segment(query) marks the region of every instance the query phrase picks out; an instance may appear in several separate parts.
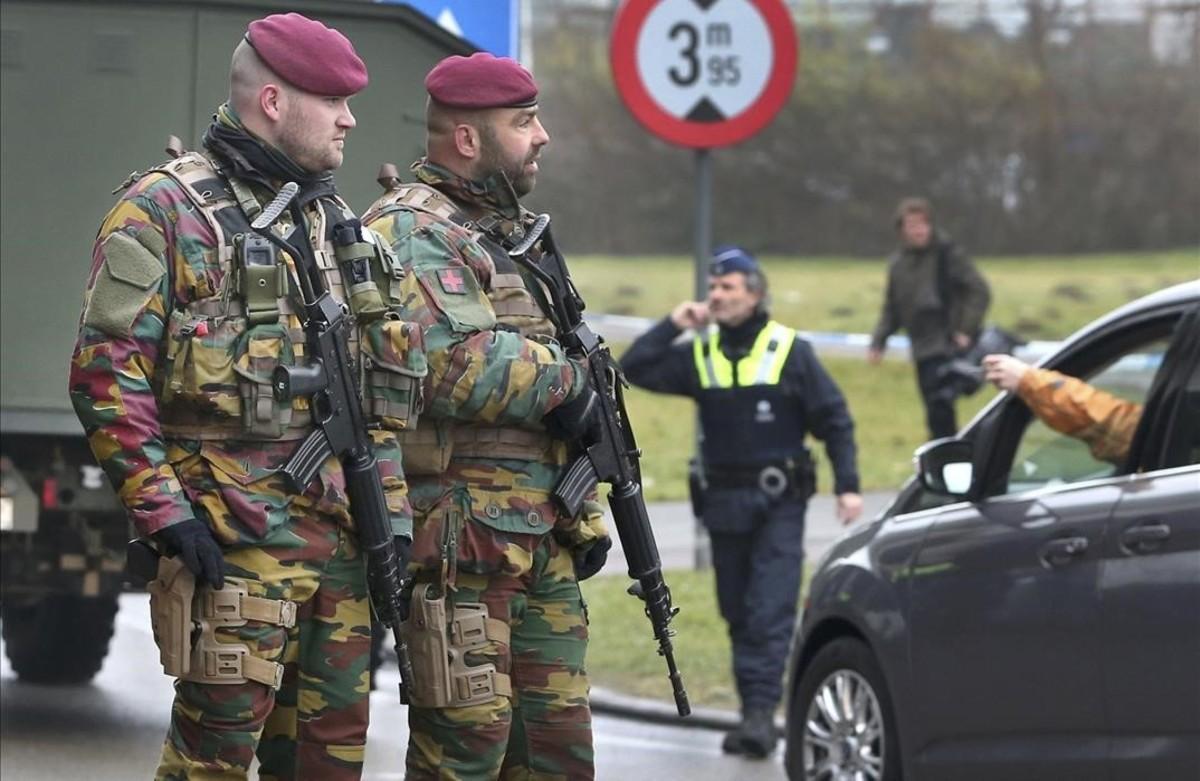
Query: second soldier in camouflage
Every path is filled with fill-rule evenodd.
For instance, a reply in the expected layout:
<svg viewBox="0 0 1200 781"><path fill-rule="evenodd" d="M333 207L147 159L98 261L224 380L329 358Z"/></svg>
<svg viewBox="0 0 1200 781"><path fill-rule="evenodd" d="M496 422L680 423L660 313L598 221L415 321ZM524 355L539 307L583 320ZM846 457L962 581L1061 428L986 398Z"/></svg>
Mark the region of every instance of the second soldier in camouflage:
<svg viewBox="0 0 1200 781"><path fill-rule="evenodd" d="M528 72L513 60L482 54L444 59L428 76L428 156L414 165L416 184L386 180L389 190L363 218L388 241L407 270L402 318L421 324L430 367L424 386L426 407L419 429L403 433L402 443L414 510L413 568L418 580L406 628L417 676L407 763L409 779L472 779L495 778L587 779L594 775L586 669L587 621L578 581L600 569L610 544L597 503L589 502L580 518L563 517L549 498L568 460L568 441L583 423L589 395L582 368L554 340L543 291L507 254L532 219L518 201L533 188L540 152L549 139L537 116L537 88ZM442 643L465 655L465 664L446 670ZM452 630L440 636L440 610L451 619Z"/></svg>

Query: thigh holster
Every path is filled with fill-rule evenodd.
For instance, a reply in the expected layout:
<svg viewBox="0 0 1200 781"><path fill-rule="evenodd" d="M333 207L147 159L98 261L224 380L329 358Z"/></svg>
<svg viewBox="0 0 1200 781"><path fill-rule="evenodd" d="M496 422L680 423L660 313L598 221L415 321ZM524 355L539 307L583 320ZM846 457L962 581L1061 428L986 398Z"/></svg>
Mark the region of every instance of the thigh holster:
<svg viewBox="0 0 1200 781"><path fill-rule="evenodd" d="M445 595L431 583L420 583L414 589L408 618L402 626L413 662L415 681L411 693L413 705L435 708L471 706L493 702L498 696L512 697L511 677L498 671L493 663L468 664L466 658L469 653L483 653L491 642L510 645L511 633L507 623L489 617L486 606L479 603L453 603L449 611Z"/></svg>
<svg viewBox="0 0 1200 781"><path fill-rule="evenodd" d="M162 557L160 561L158 576L150 583L152 627L165 673L184 680L212 684L238 684L253 680L278 690L282 682L283 665L253 656L246 644L220 642L215 635L216 629L243 626L250 620L291 629L296 621L295 602L250 596L244 579L227 578L221 591L196 586L194 577L178 558Z"/></svg>

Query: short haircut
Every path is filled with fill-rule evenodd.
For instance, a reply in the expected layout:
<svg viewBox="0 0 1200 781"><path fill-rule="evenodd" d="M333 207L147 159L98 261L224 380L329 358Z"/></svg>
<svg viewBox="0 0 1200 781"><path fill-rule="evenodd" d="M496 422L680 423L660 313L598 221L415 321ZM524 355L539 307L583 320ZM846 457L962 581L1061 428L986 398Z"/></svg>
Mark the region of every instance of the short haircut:
<svg viewBox="0 0 1200 781"><path fill-rule="evenodd" d="M898 230L902 225L905 217L912 214L920 214L924 216L928 222L932 223L933 219L933 211L929 200L922 197L910 196L902 199L897 206L894 217L894 225Z"/></svg>

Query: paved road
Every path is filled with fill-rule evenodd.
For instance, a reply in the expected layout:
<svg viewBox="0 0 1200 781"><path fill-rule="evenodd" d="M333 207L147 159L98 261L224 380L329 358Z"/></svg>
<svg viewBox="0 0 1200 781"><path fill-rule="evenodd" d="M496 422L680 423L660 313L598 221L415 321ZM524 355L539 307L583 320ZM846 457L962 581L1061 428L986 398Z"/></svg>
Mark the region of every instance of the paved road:
<svg viewBox="0 0 1200 781"><path fill-rule="evenodd" d="M172 693L170 681L160 674L150 631L146 595L130 594L122 597L112 649L102 671L90 687L38 687L17 682L6 660L0 662L0 778L45 781L82 777L92 781L121 781L151 777L166 725ZM652 724L605 716L595 717L598 779L685 779L689 781L779 781L784 778L780 756L760 763L722 755L719 748L721 733L712 730ZM372 695L372 718L365 779L381 781L401 778L407 735L405 707L398 703L396 673L385 665L379 690ZM649 507L665 569L692 567L695 548L695 528L686 503L656 503ZM834 518L832 497L815 496L808 515L807 546L809 562L815 561L844 530ZM867 495L864 519L874 516L890 499L890 495ZM606 575L621 576L626 566L618 546L605 570Z"/></svg>
<svg viewBox="0 0 1200 781"><path fill-rule="evenodd" d="M83 778L93 781L126 781L151 778L165 731L172 693L170 681L159 673L157 654L149 633L147 597L131 594L123 597L111 654L93 685L80 687L41 687L17 683L6 661L0 665L0 778L16 781L56 781ZM598 779L685 779L689 781L781 781L784 777L780 758L760 763L721 755L719 745L721 734L710 730L663 726L601 716L595 718ZM380 689L372 695L372 717L365 777L369 781L401 780L407 735L405 707L398 703L396 673L385 667Z"/></svg>

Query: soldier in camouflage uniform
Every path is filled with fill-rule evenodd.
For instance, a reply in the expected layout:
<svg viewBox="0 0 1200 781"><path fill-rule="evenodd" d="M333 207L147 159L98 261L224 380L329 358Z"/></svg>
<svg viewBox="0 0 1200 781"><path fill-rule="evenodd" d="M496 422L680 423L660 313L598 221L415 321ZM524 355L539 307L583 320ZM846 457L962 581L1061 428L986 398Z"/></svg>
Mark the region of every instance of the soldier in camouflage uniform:
<svg viewBox="0 0 1200 781"><path fill-rule="evenodd" d="M302 361L307 345L290 290L297 288L295 259L280 251L269 264L250 266L244 250L250 222L286 180L298 183L305 225L297 226L291 242L307 232L333 295L345 299L338 262L347 250L330 242L335 225L357 224L331 180L353 121L347 99L367 85L366 67L342 34L296 13L254 21L232 57L230 97L204 135L204 152L181 152L132 182L100 227L70 374L70 395L96 456L115 486L138 531L184 564L197 583L192 616L206 623L186 673L180 676L157 779L244 778L256 753L263 778L358 779L361 772L368 719L369 610L364 567L348 507L343 470L332 457L300 495L289 489L277 470L314 426L306 399L283 405L272 398L270 379L275 366ZM408 325L387 317L381 303L399 291L386 290L369 305L352 289L359 349L373 358L363 384L380 429L373 433L393 529L405 554L412 526L395 429L403 427L408 408L380 371L388 366L414 368L420 353L407 347ZM371 255L372 269L391 275L392 255L367 232L355 247ZM155 635L161 646L168 631L156 621ZM220 609L237 615L222 622Z"/></svg>
<svg viewBox="0 0 1200 781"><path fill-rule="evenodd" d="M418 681L409 717L408 779L472 779L495 778L586 779L594 776L586 660L587 622L578 582L601 568L610 544L597 503L589 502L579 518L563 517L549 498L569 457L567 441L587 428L593 396L580 364L566 356L554 338L544 290L507 253L532 220L517 200L533 188L541 148L550 140L537 117L536 86L528 72L513 60L480 54L444 59L427 77L427 156L413 165L417 183L402 184L393 176L380 176L388 192L367 211L363 220L382 235L408 270L402 318L422 324L429 367L421 425L401 437L414 514L413 565L418 586L405 632L416 632L421 594L444 594L455 609L486 610L486 636L464 648L470 684L441 702L422 692L432 660L416 634L409 635Z"/></svg>

